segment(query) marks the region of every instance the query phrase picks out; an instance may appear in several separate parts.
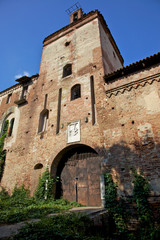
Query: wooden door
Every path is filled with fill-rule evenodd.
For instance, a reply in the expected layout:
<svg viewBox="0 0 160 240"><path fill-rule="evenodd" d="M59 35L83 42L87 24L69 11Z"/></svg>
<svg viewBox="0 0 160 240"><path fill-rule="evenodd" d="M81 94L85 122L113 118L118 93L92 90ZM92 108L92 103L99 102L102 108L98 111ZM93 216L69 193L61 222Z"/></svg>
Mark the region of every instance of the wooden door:
<svg viewBox="0 0 160 240"><path fill-rule="evenodd" d="M83 152L83 149L75 149L72 153L65 156L63 167L61 170L60 178L61 180L61 193L64 199L66 199L70 201L76 201L82 204L86 205L95 206L99 206L100 204L100 164L98 156L96 152L94 151L88 150Z"/></svg>

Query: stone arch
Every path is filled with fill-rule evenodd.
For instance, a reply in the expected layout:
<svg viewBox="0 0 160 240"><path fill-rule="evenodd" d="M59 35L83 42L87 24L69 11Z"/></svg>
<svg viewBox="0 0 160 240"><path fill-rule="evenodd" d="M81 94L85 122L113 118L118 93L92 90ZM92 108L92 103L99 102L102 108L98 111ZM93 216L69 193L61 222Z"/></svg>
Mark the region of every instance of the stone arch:
<svg viewBox="0 0 160 240"><path fill-rule="evenodd" d="M8 117L12 114L14 114L15 110L15 107L10 107L3 115L2 119L0 121L0 132L2 133L3 132L4 124Z"/></svg>
<svg viewBox="0 0 160 240"><path fill-rule="evenodd" d="M13 122L13 118L14 120L14 128L12 125L13 129L12 130L13 134L12 138L6 142L6 148L8 144L10 145L11 143L15 141L17 134L19 121L20 115L19 109L15 106L13 106L9 108L8 109L3 115L2 119L0 121L0 133L2 134L4 126L6 120L8 120Z"/></svg>
<svg viewBox="0 0 160 240"><path fill-rule="evenodd" d="M83 204L93 206L97 206L101 205L100 192L100 185L101 163L101 158L95 150L89 146L82 144L74 144L68 146L59 152L54 159L51 165L51 174L53 177L58 176L60 180L56 185L56 187L54 190L54 194L56 198L62 197L70 201L76 201Z"/></svg>

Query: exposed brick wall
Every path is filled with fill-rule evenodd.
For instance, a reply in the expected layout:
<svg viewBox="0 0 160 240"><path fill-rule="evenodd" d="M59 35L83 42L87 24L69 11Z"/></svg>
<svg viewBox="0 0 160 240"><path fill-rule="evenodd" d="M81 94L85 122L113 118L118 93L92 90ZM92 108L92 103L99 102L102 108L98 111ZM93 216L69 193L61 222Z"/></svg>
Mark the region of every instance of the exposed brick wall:
<svg viewBox="0 0 160 240"><path fill-rule="evenodd" d="M136 73L109 83L106 87L107 96L105 105L106 113L104 117L105 121L103 121L104 143L109 152L108 160L106 160L106 168L112 169L121 191L126 191L126 194L131 194L132 192L131 175L130 168L133 167L140 172L142 171L145 176L148 177L152 187L152 194L159 195L160 191L159 187L160 175L160 163L159 159L160 157L159 132L160 128L159 123L160 112L159 91L159 66L155 66L142 72ZM127 83L131 83L132 84L128 87Z"/></svg>
<svg viewBox="0 0 160 240"><path fill-rule="evenodd" d="M33 79L29 85L27 96L27 103L19 106L14 103L19 97L22 91L22 86L19 84L0 95L1 102L0 109L1 126L8 110L14 106L14 110L18 117L16 134L6 139L5 146L7 153L4 174L1 182L1 186L5 187L11 192L16 184L20 185L24 183L31 191L31 195L35 191L38 181L39 176L49 164L50 170L54 160L61 156L67 147L78 143L71 143L67 144L67 127L70 122L80 120L81 128L80 144L87 145L94 149L99 155L98 161L102 167L101 172L111 170L115 180L118 184L120 193L125 194L132 194L132 189L130 168L133 167L140 171L142 170L145 176L149 177L152 187L152 194L156 195L160 195L160 169L159 158L160 150L159 141L160 127L159 120L160 116L159 91L159 64L153 67L113 81L106 84L103 78L105 73L115 70L121 66L120 56L116 55L117 50L113 53L115 46L109 42L109 38L103 28L96 12L82 21L48 38L44 42L43 50L40 68L39 78ZM40 113L44 110L45 94L47 94L46 108L49 112L48 125L47 130L42 133L38 133ZM90 80L91 75L94 77L95 99L95 106L96 123L92 126L92 114ZM57 118L58 96L60 87L62 90L60 116L60 131L56 135ZM81 97L71 101L71 88L76 84L81 84ZM72 74L63 78L63 68L68 63L72 63ZM12 92L11 102L6 104L7 95ZM34 170L34 166L39 163L43 164L43 168ZM84 121L87 116L88 122ZM67 46L64 43L69 42Z"/></svg>

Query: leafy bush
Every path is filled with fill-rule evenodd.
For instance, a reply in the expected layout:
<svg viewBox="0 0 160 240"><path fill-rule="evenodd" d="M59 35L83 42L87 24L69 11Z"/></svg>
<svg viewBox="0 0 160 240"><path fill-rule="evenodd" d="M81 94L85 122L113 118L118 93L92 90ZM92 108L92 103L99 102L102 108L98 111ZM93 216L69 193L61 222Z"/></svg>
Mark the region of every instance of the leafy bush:
<svg viewBox="0 0 160 240"><path fill-rule="evenodd" d="M13 240L27 239L32 240L36 239L43 240L41 239L65 240L63 239L70 240L98 240L103 239L98 236L99 234L93 234L93 227L94 229L93 223L86 215L76 214L71 214L67 215L60 215L44 219L39 222L28 224L18 232L20 233L14 237Z"/></svg>
<svg viewBox="0 0 160 240"><path fill-rule="evenodd" d="M9 198L9 194L8 193L5 189L6 188L2 188L1 192L0 193L0 201L3 200L5 200Z"/></svg>
<svg viewBox="0 0 160 240"><path fill-rule="evenodd" d="M4 188L0 193L0 207L1 211L0 218L0 222L1 224L8 223L13 223L30 219L35 218L41 218L51 213L60 213L71 208L75 206L82 206L82 205L75 202L70 202L66 200L62 199L56 200L53 199L41 200L30 197L29 192L28 188L27 190L22 184L22 186L18 188L16 185L11 196L10 197Z"/></svg>

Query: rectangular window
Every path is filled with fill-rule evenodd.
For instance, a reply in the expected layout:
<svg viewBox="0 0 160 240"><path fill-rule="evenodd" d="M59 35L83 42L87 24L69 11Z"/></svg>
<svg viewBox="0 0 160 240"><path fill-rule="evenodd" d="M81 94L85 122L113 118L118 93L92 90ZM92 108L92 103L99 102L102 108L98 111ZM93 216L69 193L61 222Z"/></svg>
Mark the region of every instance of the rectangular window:
<svg viewBox="0 0 160 240"><path fill-rule="evenodd" d="M10 103L11 101L11 99L12 93L10 94L8 94L6 104Z"/></svg>
<svg viewBox="0 0 160 240"><path fill-rule="evenodd" d="M92 125L96 124L95 123L95 99L94 84L94 77L92 76L90 77L90 81L91 95L91 104L92 118Z"/></svg>

